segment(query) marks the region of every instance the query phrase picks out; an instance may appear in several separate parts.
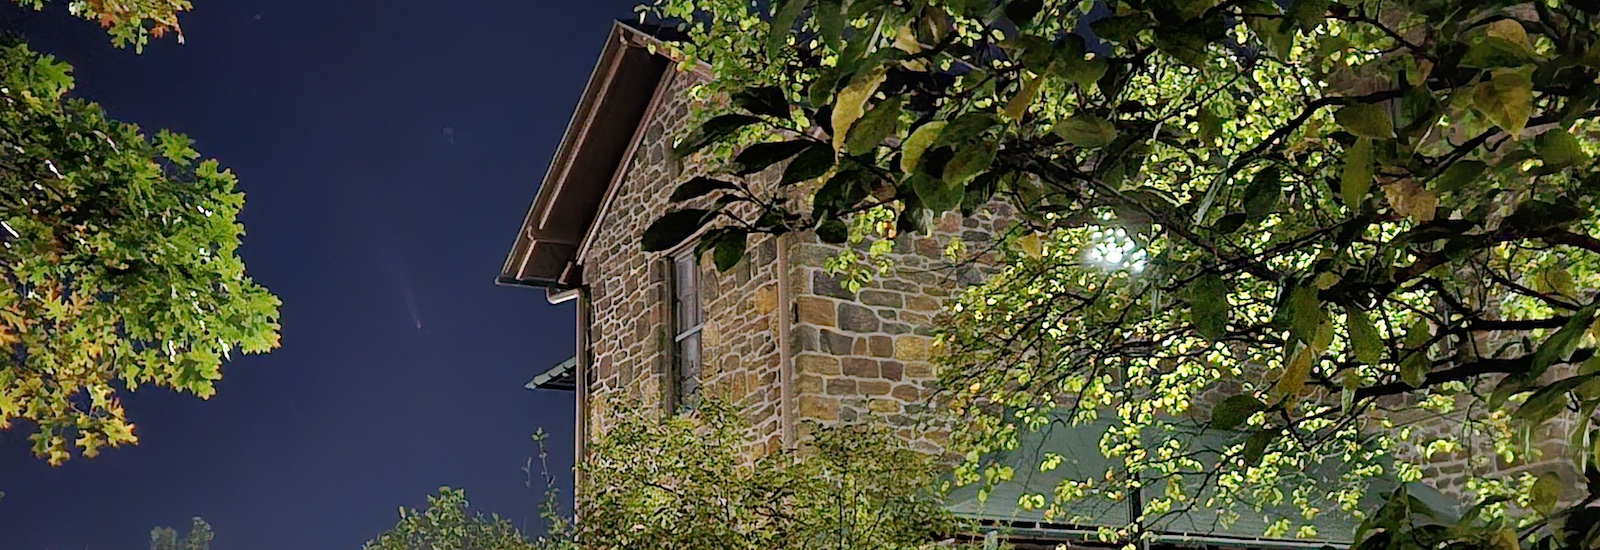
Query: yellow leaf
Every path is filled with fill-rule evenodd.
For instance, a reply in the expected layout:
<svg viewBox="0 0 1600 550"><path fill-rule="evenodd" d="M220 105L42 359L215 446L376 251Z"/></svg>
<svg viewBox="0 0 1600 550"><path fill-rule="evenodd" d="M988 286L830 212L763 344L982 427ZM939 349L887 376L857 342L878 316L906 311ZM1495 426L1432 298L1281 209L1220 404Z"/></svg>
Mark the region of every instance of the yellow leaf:
<svg viewBox="0 0 1600 550"><path fill-rule="evenodd" d="M842 150L850 128L864 113L867 102L885 79L886 69L881 66L863 74L859 74L842 90L837 94L832 115L833 147L836 152Z"/></svg>
<svg viewBox="0 0 1600 550"><path fill-rule="evenodd" d="M1036 233L1032 233L1019 237L1016 242L1019 248L1025 254L1031 258L1037 259L1042 256L1042 244L1040 236Z"/></svg>
<svg viewBox="0 0 1600 550"><path fill-rule="evenodd" d="M900 27L897 32L894 43L894 47L908 53L913 54L921 52L923 48L922 44L916 39L914 31L909 23Z"/></svg>
<svg viewBox="0 0 1600 550"><path fill-rule="evenodd" d="M1298 395L1304 388L1310 374L1314 358L1312 351L1309 346L1300 345L1285 364L1284 371L1271 392L1274 399L1286 399Z"/></svg>
<svg viewBox="0 0 1600 550"><path fill-rule="evenodd" d="M1422 187L1412 180L1406 179L1384 186L1385 195L1388 201L1395 211L1410 218L1417 224L1426 223L1433 220L1438 206L1438 197L1432 192Z"/></svg>
<svg viewBox="0 0 1600 550"><path fill-rule="evenodd" d="M1486 26L1486 33L1488 37L1501 40L1517 46L1530 53L1534 51L1526 31L1522 25L1512 19L1500 19Z"/></svg>
<svg viewBox="0 0 1600 550"><path fill-rule="evenodd" d="M1518 69L1498 69L1493 71L1490 79L1478 85L1474 90L1473 99L1474 106L1492 122L1503 129L1515 140L1520 138L1532 111L1532 95L1531 66Z"/></svg>

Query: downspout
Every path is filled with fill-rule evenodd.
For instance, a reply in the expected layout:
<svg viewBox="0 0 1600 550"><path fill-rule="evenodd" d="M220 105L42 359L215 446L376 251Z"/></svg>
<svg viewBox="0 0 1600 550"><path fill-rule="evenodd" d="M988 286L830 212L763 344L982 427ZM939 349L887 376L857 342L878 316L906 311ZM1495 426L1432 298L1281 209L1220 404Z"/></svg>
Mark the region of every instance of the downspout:
<svg viewBox="0 0 1600 550"><path fill-rule="evenodd" d="M578 294L577 313L578 322L577 333L577 361L575 377L576 403L575 456L574 463L580 465L586 460L588 445L590 438L590 384L592 380L591 370L593 359L592 354L591 313L592 295L587 285L575 289ZM581 468L574 468L574 494L575 498L583 474ZM576 518L576 497L574 502Z"/></svg>
<svg viewBox="0 0 1600 550"><path fill-rule="evenodd" d="M780 372L779 380L780 388L780 401L779 408L781 445L788 450L794 448L796 436L795 431L795 377L791 334L792 330L791 326L797 313L790 281L790 262L787 239L785 234L776 235L777 303L774 313L777 317L778 349Z"/></svg>
<svg viewBox="0 0 1600 550"><path fill-rule="evenodd" d="M554 288L547 287L547 302L554 305L576 300L576 346L575 350L576 364L574 376L575 388L575 410L574 463L581 464L586 456L589 427L588 401L589 387L589 375L591 359L590 338L590 296L587 287L580 286L556 292ZM582 469L574 468L574 517L576 517L576 491L581 485Z"/></svg>

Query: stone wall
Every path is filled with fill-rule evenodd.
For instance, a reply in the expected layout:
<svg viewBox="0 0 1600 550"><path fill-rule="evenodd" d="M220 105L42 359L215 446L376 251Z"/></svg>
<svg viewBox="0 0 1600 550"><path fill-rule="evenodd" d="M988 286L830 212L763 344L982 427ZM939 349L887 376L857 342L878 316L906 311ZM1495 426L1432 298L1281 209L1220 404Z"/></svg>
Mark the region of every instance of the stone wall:
<svg viewBox="0 0 1600 550"><path fill-rule="evenodd" d="M1003 207L966 219L951 213L937 219L930 234L897 237L891 258L897 269L874 279L856 295L844 289L823 265L841 249L821 242L809 232L780 237L752 237L746 258L727 273L718 273L704 257L701 266L704 327L702 393L738 405L752 426L751 441L756 449L774 450L782 441L782 365L778 339L780 315L787 314L792 327L788 355L793 358L796 428L803 434L809 422L887 421L901 437L931 452L941 448L948 431L926 425L925 405L935 374L930 358L933 328L951 290L980 280L979 270L969 265L951 265L942 259L944 246L960 236L979 243L1005 227ZM667 279L670 268L661 254L646 254L638 247L643 230L670 206L665 198L698 167L673 165L669 149L689 115L690 104L683 93L694 81L695 75L671 74L654 116L645 121L645 130L615 194L598 219L591 246L580 259L591 297L592 391L590 422L595 434L603 433L617 406L662 407L672 390ZM789 258L789 296L780 296L777 279L779 246Z"/></svg>
<svg viewBox="0 0 1600 550"><path fill-rule="evenodd" d="M665 255L646 253L640 247L642 233L655 218L669 209L668 196L695 166L675 167L669 152L689 113L690 104L683 92L693 83L693 75L671 74L654 116L644 122L645 129L615 193L598 220L590 249L581 257L585 284L589 285L592 353L590 423L596 435L603 432L618 407L663 407L672 395L671 346L668 278L670 271ZM776 239L764 236L751 239L746 260L727 273L718 273L703 256L700 267L703 316L701 394L738 405L752 427L751 442L763 449L780 445L780 367L776 333L778 317Z"/></svg>
<svg viewBox="0 0 1600 550"><path fill-rule="evenodd" d="M841 251L838 246L821 243L811 233L797 235L792 247L791 288L795 289L795 324L791 342L795 364L797 411L802 430L808 422L887 422L899 437L926 451L939 452L948 440L948 429L927 409L936 375L931 357L934 329L941 320L941 311L954 290L982 281L982 268L974 264L944 260L942 251L952 240L963 238L978 246L1009 228L1007 209L999 205L965 219L953 212L937 218L928 235L903 234L896 238L890 259L895 267L889 273L879 274L855 293L848 291L823 265Z"/></svg>

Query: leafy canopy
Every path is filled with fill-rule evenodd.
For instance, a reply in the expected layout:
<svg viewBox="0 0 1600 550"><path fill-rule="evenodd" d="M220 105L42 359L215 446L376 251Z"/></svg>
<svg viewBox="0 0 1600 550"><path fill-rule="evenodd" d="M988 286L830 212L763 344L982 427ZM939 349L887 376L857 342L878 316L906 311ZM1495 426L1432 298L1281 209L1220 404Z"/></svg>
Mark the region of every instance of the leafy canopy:
<svg viewBox="0 0 1600 550"><path fill-rule="evenodd" d="M1596 307L1600 285L1596 100L1600 98L1600 2L1414 0L783 0L771 2L656 0L640 12L687 30L687 41L665 46L688 64L705 62L713 77L696 92L714 106L677 146L711 171L678 191L700 207L669 212L646 232L646 250L667 249L709 224L700 245L736 259L748 234L810 230L828 242L922 230L936 212L975 212L999 201L1015 206L1019 229L1004 238L994 280L961 296L953 326L943 334L945 396L971 461L959 472L967 479L1004 480L1011 472L982 458L1065 409L1076 423L1111 414L1119 427L1106 431L1101 450L1121 461L1105 477L1051 488L1050 506L1094 492L1119 498L1140 487L1154 513L1189 507L1295 503L1304 517L1276 520L1267 534L1315 536L1306 519L1336 507L1369 517L1360 539L1368 547L1402 546L1406 532L1471 544L1583 544L1600 536L1580 479L1600 453ZM1485 504L1448 531L1401 490L1381 510L1363 509L1358 500L1371 477L1425 478L1420 464L1449 455L1465 463L1464 490ZM808 199L744 180L769 168L787 185L803 183ZM1194 429L1234 433L1226 448L1192 449ZM1273 482L1311 478L1322 462L1341 467L1337 486Z"/></svg>
<svg viewBox="0 0 1600 550"><path fill-rule="evenodd" d="M422 511L400 507L400 518L396 526L365 544L363 550L532 550L535 546L507 521L495 515L487 516L471 511L463 490L441 487L437 493L427 498L428 507Z"/></svg>
<svg viewBox="0 0 1600 550"><path fill-rule="evenodd" d="M264 353L278 345L278 299L248 277L236 250L245 229L236 221L244 200L233 175L213 160L202 160L185 136L164 131L148 137L136 126L110 119L97 104L67 96L73 84L68 65L9 40L0 43L0 349L0 428L19 420L32 427L33 452L58 465L76 450L91 458L103 448L137 441L117 397L118 390L154 385L209 398L223 361L238 353Z"/></svg>
<svg viewBox="0 0 1600 550"><path fill-rule="evenodd" d="M202 518L197 516L192 518L190 530L187 534L180 538L176 530L169 527L158 527L151 531L150 550L209 550L214 536L211 525Z"/></svg>
<svg viewBox="0 0 1600 550"><path fill-rule="evenodd" d="M179 13L190 10L193 6L189 0L65 0L68 10L75 16L96 22L106 29L114 44L120 47L132 46L141 51L151 38L159 39L170 32L176 35L178 42L183 42L182 30L177 19ZM37 10L42 9L51 0L13 0L20 5Z"/></svg>

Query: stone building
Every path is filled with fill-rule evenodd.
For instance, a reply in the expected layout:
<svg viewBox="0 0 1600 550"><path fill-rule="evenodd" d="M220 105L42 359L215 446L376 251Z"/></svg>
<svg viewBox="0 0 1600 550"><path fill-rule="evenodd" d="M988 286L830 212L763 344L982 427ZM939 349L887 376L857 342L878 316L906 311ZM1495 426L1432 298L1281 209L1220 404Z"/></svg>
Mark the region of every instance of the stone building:
<svg viewBox="0 0 1600 550"><path fill-rule="evenodd" d="M596 67L500 275L500 284L544 288L551 303L576 302L578 334L575 357L539 374L528 387L575 391L579 457L585 442L604 429L615 397L674 410L708 394L737 405L752 426L751 443L758 448L774 449L795 444L809 422L849 422L867 414L890 421L900 437L923 449L938 450L948 434L918 422L934 372L930 357L933 324L951 290L979 280L973 269L948 266L941 252L953 238L984 239L1007 229L1005 212L993 211L966 218L951 213L935 221L929 235L901 236L891 257L899 268L853 293L845 290L823 265L840 250L808 233L752 236L746 258L725 274L688 250L652 255L641 250L641 234L668 206L668 195L694 171L672 161L670 152L692 105L684 92L705 74L678 71L675 63L649 48L660 36L622 23L609 32ZM1118 503L1102 503L1093 525L1049 524L1037 513L1018 512L1006 493L984 503L967 494L952 498L953 510L1005 529L1015 540L1045 543L1091 538L1095 527L1124 525L1135 511ZM1259 538L1267 518L1246 519L1229 527L1217 527L1215 512L1197 512L1154 527L1158 542L1186 546L1313 547L1338 541L1270 540ZM1096 449L1086 430L1055 436L1050 445ZM1048 488L1072 471L1065 467L1052 475L1026 474L1016 485ZM1347 520L1325 532L1351 532ZM1100 467L1094 460L1086 456L1083 468Z"/></svg>
<svg viewBox="0 0 1600 550"><path fill-rule="evenodd" d="M964 219L952 214L939 220L931 235L900 239L892 258L902 269L874 280L856 294L845 290L823 265L839 251L808 234L751 236L746 259L724 274L688 249L660 255L641 252L640 235L668 206L668 196L693 170L670 161L670 152L691 107L683 92L703 75L675 70L666 58L649 53L650 34L622 24L616 25L499 279L500 283L546 288L552 301L577 301L580 338L576 357L541 375L538 385L567 384L575 388L586 435L603 428L607 395L675 408L705 394L742 406L745 418L754 426L753 441L770 449L794 442L805 421L849 421L866 412L904 426L900 435L929 449L937 448L941 434L912 431L925 386L933 377L929 354L934 317L953 287L976 279L968 272L947 267L939 251L962 233L991 234L1002 226L993 213Z"/></svg>

